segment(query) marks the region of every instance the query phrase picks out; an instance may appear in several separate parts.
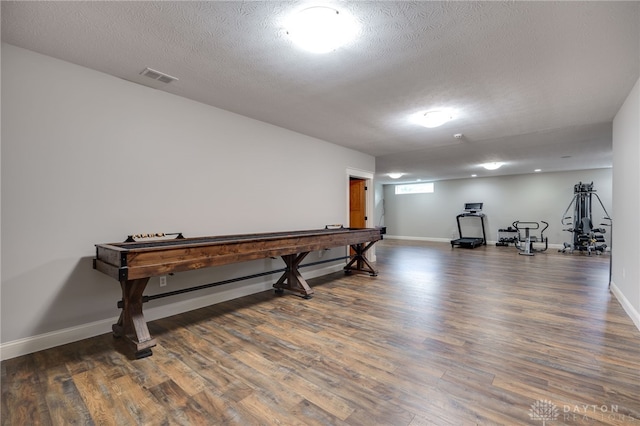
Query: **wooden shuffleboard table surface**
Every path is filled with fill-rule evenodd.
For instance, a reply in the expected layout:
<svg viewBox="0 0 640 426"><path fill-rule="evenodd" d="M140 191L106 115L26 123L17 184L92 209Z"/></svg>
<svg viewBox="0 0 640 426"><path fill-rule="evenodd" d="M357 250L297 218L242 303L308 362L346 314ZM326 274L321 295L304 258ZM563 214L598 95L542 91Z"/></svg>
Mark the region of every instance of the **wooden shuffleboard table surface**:
<svg viewBox="0 0 640 426"><path fill-rule="evenodd" d="M93 268L119 281L122 289L121 314L117 323L112 326L115 337L123 337L132 344L137 359L151 355L151 348L156 344L149 331L141 309L145 300L144 291L150 278L174 273L272 257L281 257L286 265L280 278L274 285L276 293L281 294L286 290L297 293L309 299L314 292L299 272L300 263L310 252L343 246L350 246L352 251L344 272L365 271L374 276L378 274L367 259L366 252L378 241L382 239L382 230L378 228L341 228L296 231L183 238L181 234L174 239L128 241L120 243L96 244L96 255Z"/></svg>

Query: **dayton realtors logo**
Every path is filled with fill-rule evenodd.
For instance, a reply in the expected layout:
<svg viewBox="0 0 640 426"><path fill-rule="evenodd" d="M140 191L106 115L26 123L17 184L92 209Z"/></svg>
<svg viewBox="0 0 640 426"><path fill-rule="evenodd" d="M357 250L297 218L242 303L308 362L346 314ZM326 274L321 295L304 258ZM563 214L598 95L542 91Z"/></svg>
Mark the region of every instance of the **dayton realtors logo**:
<svg viewBox="0 0 640 426"><path fill-rule="evenodd" d="M620 412L620 407L616 404L607 405L605 404L600 405L584 404L578 405L564 405L562 410L563 412L562 417L564 422L589 422L594 421L621 422L625 424L639 424L640 420L637 415L629 414L629 411L623 408L623 412Z"/></svg>
<svg viewBox="0 0 640 426"><path fill-rule="evenodd" d="M621 414L618 405L587 405L585 404L575 405L564 404L561 409L552 402L548 400L537 400L529 410L529 415L532 420L541 421L543 426L548 422L556 421L560 419L563 423L589 423L593 421L605 421L624 422L624 424L640 424L640 419L633 415L625 413L625 409Z"/></svg>
<svg viewBox="0 0 640 426"><path fill-rule="evenodd" d="M550 401L546 400L538 400L533 404L529 410L529 415L532 420L542 421L542 425L545 426L547 421L552 421L557 420L559 414L559 410L557 406Z"/></svg>

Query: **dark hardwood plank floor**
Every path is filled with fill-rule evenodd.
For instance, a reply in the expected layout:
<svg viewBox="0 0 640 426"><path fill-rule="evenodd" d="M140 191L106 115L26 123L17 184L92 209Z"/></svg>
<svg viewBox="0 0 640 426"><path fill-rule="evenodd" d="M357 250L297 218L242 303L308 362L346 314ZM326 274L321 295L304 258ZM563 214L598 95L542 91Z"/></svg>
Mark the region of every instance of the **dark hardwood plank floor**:
<svg viewBox="0 0 640 426"><path fill-rule="evenodd" d="M474 249L450 248L449 244L384 240L377 244L379 276L337 274L310 280L316 295L309 301L290 294L278 298L269 291L152 322L149 327L159 342L152 357L130 361L121 341L108 334L2 362L2 425L276 425L640 425L640 333L608 289L609 255L560 254L553 250L532 257L518 256L514 248L486 246Z"/></svg>

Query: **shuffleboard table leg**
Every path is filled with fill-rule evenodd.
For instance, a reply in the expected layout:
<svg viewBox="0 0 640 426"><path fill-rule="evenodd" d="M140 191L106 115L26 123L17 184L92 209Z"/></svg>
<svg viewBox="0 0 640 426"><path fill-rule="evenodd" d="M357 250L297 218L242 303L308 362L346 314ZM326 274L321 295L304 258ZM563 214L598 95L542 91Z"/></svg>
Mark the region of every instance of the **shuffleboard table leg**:
<svg viewBox="0 0 640 426"><path fill-rule="evenodd" d="M283 274L273 286L278 294L278 289L282 292L286 289L301 294L305 299L309 299L313 296L314 291L302 276L298 269L300 263L308 254L308 252L298 254L286 255L281 256L287 267Z"/></svg>
<svg viewBox="0 0 640 426"><path fill-rule="evenodd" d="M148 282L149 278L121 281L122 295L122 310L118 322L112 326L113 333L115 337L124 337L133 348L136 359L147 357L152 355L151 348L156 345L155 339L151 337L149 330L142 311L143 301L143 293Z"/></svg>
<svg viewBox="0 0 640 426"><path fill-rule="evenodd" d="M360 271L369 272L370 276L374 277L378 275L378 271L373 267L369 261L366 256L366 252L374 245L375 241L365 245L364 243L360 244L352 244L351 247L354 253L351 258L349 262L344 268L345 273L349 273L354 270Z"/></svg>
<svg viewBox="0 0 640 426"><path fill-rule="evenodd" d="M139 351L135 352L135 359L142 359L150 356L153 354L151 349L146 349Z"/></svg>

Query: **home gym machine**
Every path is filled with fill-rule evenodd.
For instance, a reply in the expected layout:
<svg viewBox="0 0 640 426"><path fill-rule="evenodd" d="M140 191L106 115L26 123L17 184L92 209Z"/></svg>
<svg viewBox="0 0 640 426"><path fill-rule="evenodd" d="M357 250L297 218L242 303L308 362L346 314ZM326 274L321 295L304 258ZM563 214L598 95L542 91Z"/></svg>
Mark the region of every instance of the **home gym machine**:
<svg viewBox="0 0 640 426"><path fill-rule="evenodd" d="M519 251L520 255L534 256L535 252L542 252L548 250L548 241L547 237L544 237L544 231L548 228L549 224L544 221L537 222L527 221L515 221L512 225L518 233L515 242L515 246ZM540 229L540 238L531 234L531 230L537 230ZM534 247L534 243L544 244L544 248L540 247ZM542 230L540 223L544 224Z"/></svg>
<svg viewBox="0 0 640 426"><path fill-rule="evenodd" d="M606 228L594 228L592 218L592 197L595 196L605 214L604 220L609 221L606 223L601 223L600 226L611 226L612 220L598 195L593 187L593 181L589 184L580 182L574 186L574 197L564 213L561 222L563 226L569 226L562 231L572 232L573 242L564 242L564 248L559 251L564 253L568 251L573 254L573 250L586 251L589 256L593 252L600 254L606 250L605 238L603 234L606 232ZM566 215L573 205L573 217Z"/></svg>
<svg viewBox="0 0 640 426"><path fill-rule="evenodd" d="M466 203L464 212L456 216L457 225L460 238L451 241L452 249L455 246L474 248L481 245L486 245L486 237L484 221L485 216L482 212L483 203ZM479 218L482 229L482 237L463 237L460 218Z"/></svg>

